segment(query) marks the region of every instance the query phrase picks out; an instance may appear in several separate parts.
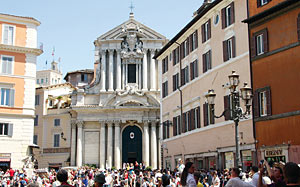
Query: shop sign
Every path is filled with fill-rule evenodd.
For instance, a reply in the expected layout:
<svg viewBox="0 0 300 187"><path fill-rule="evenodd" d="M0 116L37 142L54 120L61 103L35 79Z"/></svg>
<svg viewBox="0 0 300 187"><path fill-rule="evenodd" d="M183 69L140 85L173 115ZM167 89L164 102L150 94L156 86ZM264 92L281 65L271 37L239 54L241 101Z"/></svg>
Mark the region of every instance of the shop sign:
<svg viewBox="0 0 300 187"><path fill-rule="evenodd" d="M225 168L230 169L228 168L233 168L234 166L234 157L233 152L226 152L225 155Z"/></svg>
<svg viewBox="0 0 300 187"><path fill-rule="evenodd" d="M272 157L283 156L283 152L282 149L277 149L275 150L265 150L265 157Z"/></svg>
<svg viewBox="0 0 300 187"><path fill-rule="evenodd" d="M0 157L5 158L10 158L11 156L11 154L9 153L0 153Z"/></svg>

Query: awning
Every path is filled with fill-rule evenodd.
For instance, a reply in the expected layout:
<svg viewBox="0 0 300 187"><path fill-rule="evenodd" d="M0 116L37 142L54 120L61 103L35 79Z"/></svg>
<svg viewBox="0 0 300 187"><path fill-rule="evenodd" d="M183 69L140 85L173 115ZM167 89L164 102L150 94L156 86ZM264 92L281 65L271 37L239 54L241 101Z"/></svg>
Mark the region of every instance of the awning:
<svg viewBox="0 0 300 187"><path fill-rule="evenodd" d="M0 162L10 162L11 161L10 158L0 158Z"/></svg>

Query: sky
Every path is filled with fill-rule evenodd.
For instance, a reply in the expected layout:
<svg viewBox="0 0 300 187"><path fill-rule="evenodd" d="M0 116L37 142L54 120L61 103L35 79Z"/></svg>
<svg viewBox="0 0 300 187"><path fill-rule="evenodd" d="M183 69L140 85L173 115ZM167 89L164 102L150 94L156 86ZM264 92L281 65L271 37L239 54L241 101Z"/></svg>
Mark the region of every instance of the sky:
<svg viewBox="0 0 300 187"><path fill-rule="evenodd" d="M42 23L38 28L38 47L42 42L44 53L37 58L37 70L42 70L50 67L50 63L55 59L56 62L60 58L59 66L64 75L68 72L83 69L93 69L94 59L94 47L93 43L98 37L119 25L128 20L129 17L131 2L134 7L133 12L136 20L170 39L172 39L192 18L193 12L197 10L202 4L204 0L110 0L1 0L0 13L10 14L20 16L33 17ZM51 54L55 48L54 57ZM48 65L46 67L46 60Z"/></svg>

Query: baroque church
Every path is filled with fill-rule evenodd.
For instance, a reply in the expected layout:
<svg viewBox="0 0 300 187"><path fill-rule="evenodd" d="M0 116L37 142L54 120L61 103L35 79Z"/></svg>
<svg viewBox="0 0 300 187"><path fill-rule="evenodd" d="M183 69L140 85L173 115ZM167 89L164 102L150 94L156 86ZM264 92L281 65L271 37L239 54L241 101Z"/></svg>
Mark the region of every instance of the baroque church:
<svg viewBox="0 0 300 187"><path fill-rule="evenodd" d="M72 116L71 125L71 165L81 166L85 164L94 164L101 168L122 168L122 164L137 161L153 168L160 168L161 164L161 149L160 141L161 137L160 116L160 88L161 82L160 77L161 67L153 57L157 51L161 49L168 41L165 37L148 27L140 23L134 19L134 14L130 13L129 20L97 38L94 42L95 48L95 77L92 83L82 88L77 89L72 95L71 116Z"/></svg>

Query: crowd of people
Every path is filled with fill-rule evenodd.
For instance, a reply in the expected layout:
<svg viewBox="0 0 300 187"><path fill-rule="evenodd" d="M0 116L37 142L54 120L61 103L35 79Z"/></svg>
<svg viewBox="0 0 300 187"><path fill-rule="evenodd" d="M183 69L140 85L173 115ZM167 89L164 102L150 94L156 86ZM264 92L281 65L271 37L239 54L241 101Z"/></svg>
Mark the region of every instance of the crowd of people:
<svg viewBox="0 0 300 187"><path fill-rule="evenodd" d="M243 172L238 168L226 169L222 171L212 170L211 171L197 170L192 162L188 162L184 164L181 162L174 171L166 170L152 170L143 166L143 164L124 164L123 169L118 170L102 169L87 167L60 169L58 172L53 169L49 171L36 170L30 175L24 170L15 170L11 168L6 171L0 171L0 179L2 187L22 187L26 186L33 187L60 187L96 187L100 186L115 187L119 186L136 187L179 187L183 186L190 187L245 187L243 186L256 187L283 187L287 186L300 187L300 168L297 164L290 162L285 164L279 163L270 167L266 161L264 161L257 167L253 166L249 172Z"/></svg>

